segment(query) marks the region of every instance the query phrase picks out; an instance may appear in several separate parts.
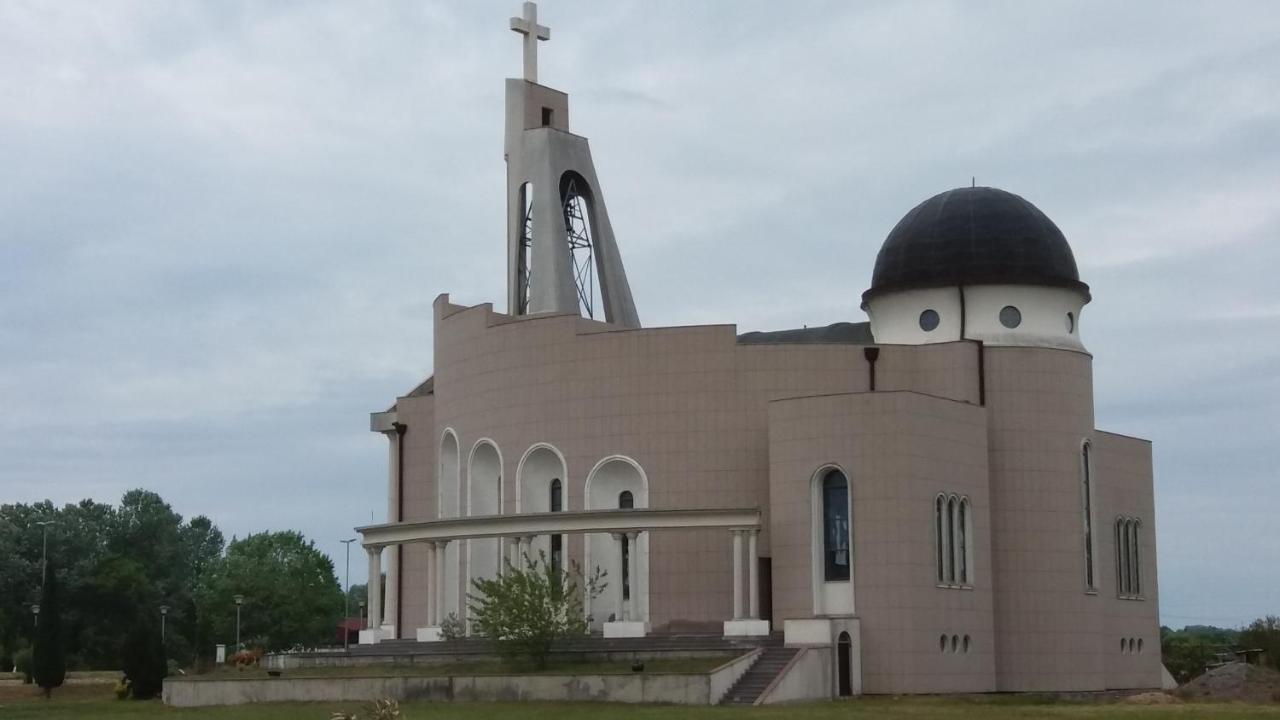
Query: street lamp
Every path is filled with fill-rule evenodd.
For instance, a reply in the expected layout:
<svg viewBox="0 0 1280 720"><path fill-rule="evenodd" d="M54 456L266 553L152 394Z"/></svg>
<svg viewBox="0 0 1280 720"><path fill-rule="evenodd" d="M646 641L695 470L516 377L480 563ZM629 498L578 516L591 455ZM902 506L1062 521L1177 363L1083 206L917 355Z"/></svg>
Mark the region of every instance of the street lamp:
<svg viewBox="0 0 1280 720"><path fill-rule="evenodd" d="M241 607L244 597L242 594L236 594L233 599L236 606L236 648L238 652L241 648L240 643L241 621Z"/></svg>
<svg viewBox="0 0 1280 720"><path fill-rule="evenodd" d="M364 623L366 601L362 600L359 603L359 613L360 625L363 629Z"/></svg>
<svg viewBox="0 0 1280 720"><path fill-rule="evenodd" d="M38 603L34 603L31 605L31 609L33 616L33 622L34 626L38 627L38 619L40 610L40 606Z"/></svg>
<svg viewBox="0 0 1280 720"><path fill-rule="evenodd" d="M165 640L166 616L170 608L168 605L161 605L159 608L161 616L161 631L162 645Z"/></svg>
<svg viewBox="0 0 1280 720"><path fill-rule="evenodd" d="M42 527L42 568L41 589L43 593L47 571L47 532L48 526L54 521L50 520L38 521L35 524Z"/></svg>
<svg viewBox="0 0 1280 720"><path fill-rule="evenodd" d="M353 538L340 541L346 546L346 561L344 597L344 612L342 625L344 638L344 651L349 651L349 631L347 625L349 618L350 585L349 580L350 558L350 544L356 540L356 538Z"/></svg>

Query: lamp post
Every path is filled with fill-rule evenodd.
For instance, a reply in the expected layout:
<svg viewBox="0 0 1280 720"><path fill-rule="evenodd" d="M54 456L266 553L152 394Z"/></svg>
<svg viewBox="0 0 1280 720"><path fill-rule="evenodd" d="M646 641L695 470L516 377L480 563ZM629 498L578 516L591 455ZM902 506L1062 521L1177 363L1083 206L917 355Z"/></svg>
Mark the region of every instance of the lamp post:
<svg viewBox="0 0 1280 720"><path fill-rule="evenodd" d="M241 625L241 608L244 596L240 594L236 594L233 599L236 607L236 649L238 653L241 649L240 641Z"/></svg>
<svg viewBox="0 0 1280 720"><path fill-rule="evenodd" d="M47 572L47 532L48 526L54 521L50 520L38 521L35 524L42 527L42 566L41 589L43 593Z"/></svg>
<svg viewBox="0 0 1280 720"><path fill-rule="evenodd" d="M342 628L343 628L344 651L349 651L349 630L347 626L349 618L350 582L349 581L350 557L350 544L356 540L356 538L346 539L341 541L346 547L346 560L344 598L344 611Z"/></svg>
<svg viewBox="0 0 1280 720"><path fill-rule="evenodd" d="M31 605L31 609L33 616L33 625L38 627L38 621L40 609L40 605L38 603L34 603Z"/></svg>
<svg viewBox="0 0 1280 720"><path fill-rule="evenodd" d="M365 614L366 601L362 600L358 602L359 608L359 614L360 626L363 627Z"/></svg>
<svg viewBox="0 0 1280 720"><path fill-rule="evenodd" d="M161 633L162 645L165 640L166 620L167 614L170 609L168 605L162 605L159 607L161 618Z"/></svg>

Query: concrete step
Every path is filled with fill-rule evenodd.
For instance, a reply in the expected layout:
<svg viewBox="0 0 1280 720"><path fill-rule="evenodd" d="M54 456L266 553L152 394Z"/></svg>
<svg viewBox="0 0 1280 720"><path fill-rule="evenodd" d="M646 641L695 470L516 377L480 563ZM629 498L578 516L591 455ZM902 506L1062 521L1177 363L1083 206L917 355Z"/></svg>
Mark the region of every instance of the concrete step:
<svg viewBox="0 0 1280 720"><path fill-rule="evenodd" d="M730 690L722 701L722 704L734 704L749 705L754 703L796 655L798 649L782 647L780 640L765 644L764 651L753 665Z"/></svg>

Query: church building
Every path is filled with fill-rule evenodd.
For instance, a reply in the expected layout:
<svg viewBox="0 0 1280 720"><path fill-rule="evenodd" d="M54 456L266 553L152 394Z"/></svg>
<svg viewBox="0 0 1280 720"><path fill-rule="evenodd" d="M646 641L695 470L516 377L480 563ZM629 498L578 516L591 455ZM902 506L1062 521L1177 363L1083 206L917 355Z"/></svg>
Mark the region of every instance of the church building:
<svg viewBox="0 0 1280 720"><path fill-rule="evenodd" d="M529 2L510 25L524 40L524 77L506 80L506 305L458 305L445 293L434 301L433 374L371 420L389 442L388 521L359 529L373 579L386 574L385 592L372 582L366 644L398 639L437 642L447 618L467 623L470 585L523 554L607 572L607 589L587 604L592 630L603 638L698 634L776 639L788 646L812 648L829 694L1085 691L1161 687L1151 443L1094 427L1093 357L1083 342L1084 310L1091 298L1067 239L1051 219L1019 194L985 186L946 190L912 206L885 237L859 304L866 317L823 327L740 333L735 325L646 326L635 304L615 231L588 141L571 129L568 96L537 79L537 48L551 36Z"/></svg>

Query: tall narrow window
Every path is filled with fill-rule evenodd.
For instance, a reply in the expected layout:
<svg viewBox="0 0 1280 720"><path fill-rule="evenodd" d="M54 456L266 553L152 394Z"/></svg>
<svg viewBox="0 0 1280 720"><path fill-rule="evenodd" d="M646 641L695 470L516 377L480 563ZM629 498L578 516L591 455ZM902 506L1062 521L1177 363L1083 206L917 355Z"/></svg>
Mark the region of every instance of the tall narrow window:
<svg viewBox="0 0 1280 720"><path fill-rule="evenodd" d="M849 506L848 483L843 473L837 470L830 470L824 478L822 487L823 519L824 575L825 581L846 581L850 580Z"/></svg>
<svg viewBox="0 0 1280 720"><path fill-rule="evenodd" d="M549 507L551 512L559 512L563 510L562 486L561 480L557 478L552 480L550 487ZM562 557L563 535L551 535L551 568L558 573L562 567Z"/></svg>
<svg viewBox="0 0 1280 720"><path fill-rule="evenodd" d="M527 314L529 310L533 244L533 184L525 182L521 185L517 201L521 210L520 228L521 238L517 261L517 273L516 314Z"/></svg>
<svg viewBox="0 0 1280 720"><path fill-rule="evenodd" d="M1084 548L1085 571L1086 587L1090 592L1096 589L1094 566L1094 557L1092 515L1092 478L1091 443L1085 442L1082 449L1081 461Z"/></svg>
<svg viewBox="0 0 1280 720"><path fill-rule="evenodd" d="M946 547L944 517L946 500L944 496L940 495L935 500L935 527L936 549L936 569L937 581L940 585L946 582L945 569L945 545Z"/></svg>
<svg viewBox="0 0 1280 720"><path fill-rule="evenodd" d="M968 501L966 497L959 504L957 535L958 539L957 546L957 558L959 566L958 576L959 582L963 585L970 584L968 557Z"/></svg>
<svg viewBox="0 0 1280 720"><path fill-rule="evenodd" d="M622 538L621 579L624 600L629 600L631 596L630 548L628 536L624 534ZM619 509L634 509L634 499L631 491L624 491L619 495L618 504Z"/></svg>
<svg viewBox="0 0 1280 720"><path fill-rule="evenodd" d="M1135 519L1131 521L1131 531L1132 537L1131 541L1132 563L1132 592L1135 597L1141 596L1142 592L1141 567L1139 545L1139 533L1141 526L1141 522Z"/></svg>
<svg viewBox="0 0 1280 720"><path fill-rule="evenodd" d="M947 563L947 582L954 584L957 580L957 553L958 537L956 520L958 501L953 495L948 501L947 516L947 532L949 540Z"/></svg>

